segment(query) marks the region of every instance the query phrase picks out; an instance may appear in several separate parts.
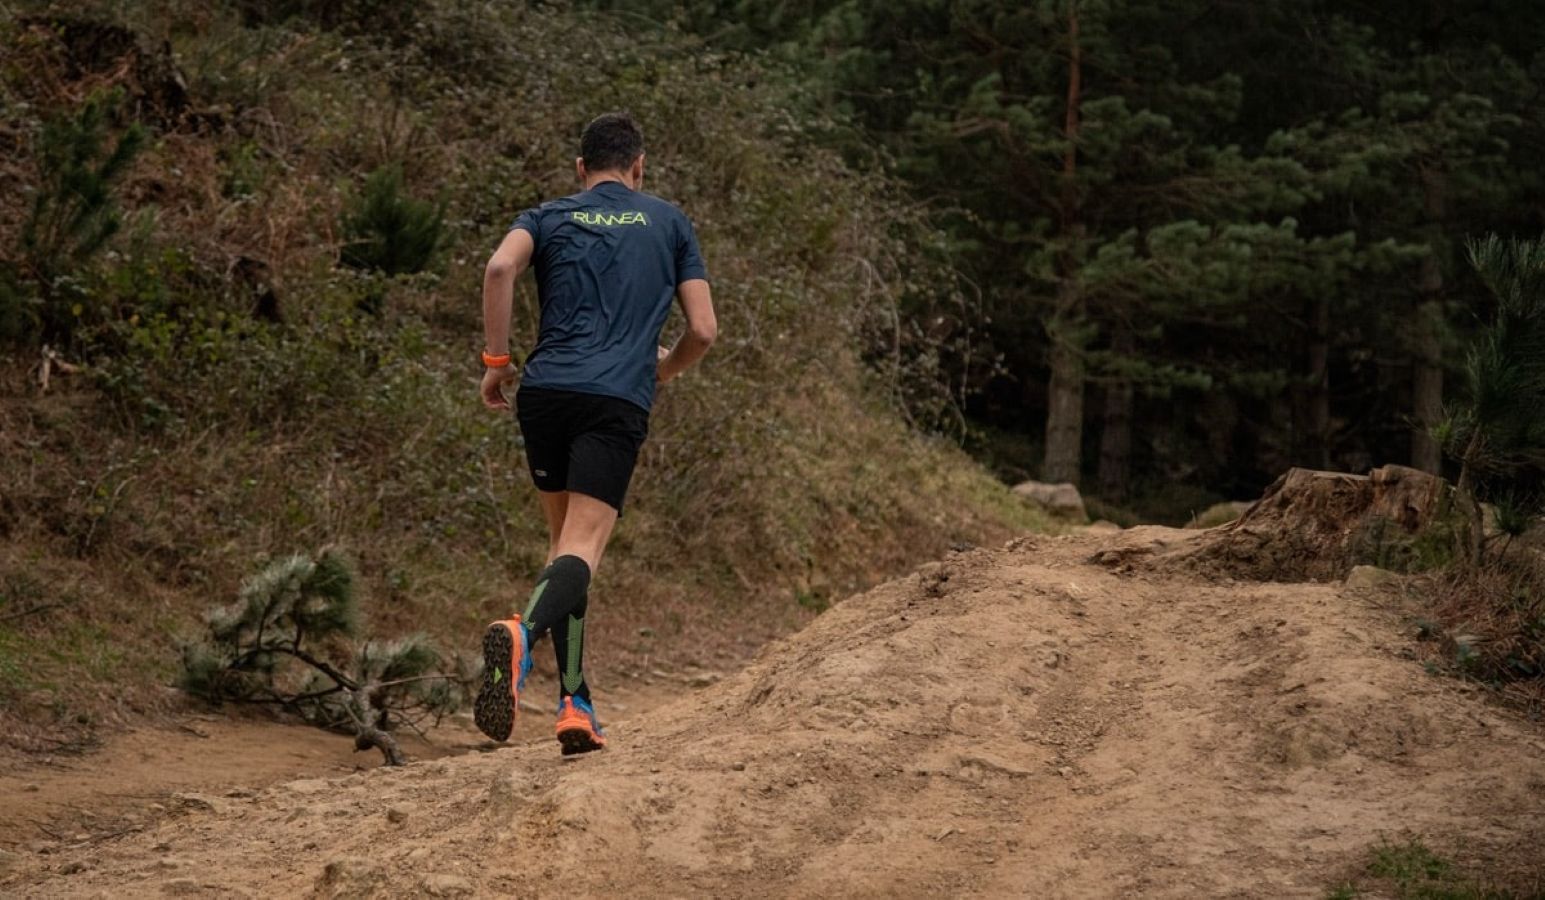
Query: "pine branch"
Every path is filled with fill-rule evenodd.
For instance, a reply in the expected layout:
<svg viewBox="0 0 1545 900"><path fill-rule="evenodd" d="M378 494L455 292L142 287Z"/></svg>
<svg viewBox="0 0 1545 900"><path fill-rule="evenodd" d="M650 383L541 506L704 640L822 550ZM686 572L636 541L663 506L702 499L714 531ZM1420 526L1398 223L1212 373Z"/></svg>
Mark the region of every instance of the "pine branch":
<svg viewBox="0 0 1545 900"><path fill-rule="evenodd" d="M229 664L229 668L238 669L245 663L258 658L265 654L278 653L290 656L313 667L347 690L359 690L357 682L340 672L330 664L313 656L309 653L292 646L284 645L266 645L251 649L239 655Z"/></svg>

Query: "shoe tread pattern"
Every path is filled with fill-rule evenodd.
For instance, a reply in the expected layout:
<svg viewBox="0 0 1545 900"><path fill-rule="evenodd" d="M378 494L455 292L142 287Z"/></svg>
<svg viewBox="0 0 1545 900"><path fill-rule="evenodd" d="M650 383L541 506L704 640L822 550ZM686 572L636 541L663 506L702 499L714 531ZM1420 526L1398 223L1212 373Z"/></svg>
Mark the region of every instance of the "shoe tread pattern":
<svg viewBox="0 0 1545 900"><path fill-rule="evenodd" d="M502 623L495 623L486 630L483 642L484 667L482 683L474 704L474 721L479 730L492 739L500 742L508 740L513 730L516 713L516 702L511 689L511 679L520 677L513 669L514 637L508 626Z"/></svg>

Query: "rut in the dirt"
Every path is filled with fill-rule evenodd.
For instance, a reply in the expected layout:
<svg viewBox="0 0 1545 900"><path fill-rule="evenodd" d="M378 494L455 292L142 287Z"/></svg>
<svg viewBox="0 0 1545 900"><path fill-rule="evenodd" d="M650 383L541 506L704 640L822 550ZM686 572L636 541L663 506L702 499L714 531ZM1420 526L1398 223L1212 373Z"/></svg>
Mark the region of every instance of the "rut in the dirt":
<svg viewBox="0 0 1545 900"><path fill-rule="evenodd" d="M1198 533L1139 528L1106 538L1021 539L1002 549L964 552L838 605L801 633L772 645L742 674L613 728L611 750L564 762L546 731L511 749L330 780L297 782L167 819L148 831L31 860L0 886L26 896L207 891L214 894L358 896L563 893L653 895L1317 896L1384 835L1415 832L1434 844L1515 856L1545 837L1545 749L1537 732L1403 658L1400 619L1385 599L1314 584L1206 583L1188 569L1149 561L1185 551Z"/></svg>

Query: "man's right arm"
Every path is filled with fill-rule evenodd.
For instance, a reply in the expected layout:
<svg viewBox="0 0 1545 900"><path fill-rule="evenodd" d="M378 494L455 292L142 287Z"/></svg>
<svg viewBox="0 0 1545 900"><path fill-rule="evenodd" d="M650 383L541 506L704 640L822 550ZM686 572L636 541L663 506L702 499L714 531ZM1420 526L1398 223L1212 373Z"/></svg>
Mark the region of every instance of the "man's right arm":
<svg viewBox="0 0 1545 900"><path fill-rule="evenodd" d="M665 385L701 359L707 353L717 336L717 323L712 303L709 282L704 279L692 279L682 282L677 289L677 297L687 321L687 330L674 346L660 361L658 367L658 382Z"/></svg>
<svg viewBox="0 0 1545 900"><path fill-rule="evenodd" d="M534 247L531 233L523 228L515 228L508 233L486 266L483 293L485 351L493 357L509 354L509 332L515 280L530 263ZM484 403L489 409L506 410L510 408L502 390L515 380L516 369L512 363L501 367L486 369L479 391Z"/></svg>

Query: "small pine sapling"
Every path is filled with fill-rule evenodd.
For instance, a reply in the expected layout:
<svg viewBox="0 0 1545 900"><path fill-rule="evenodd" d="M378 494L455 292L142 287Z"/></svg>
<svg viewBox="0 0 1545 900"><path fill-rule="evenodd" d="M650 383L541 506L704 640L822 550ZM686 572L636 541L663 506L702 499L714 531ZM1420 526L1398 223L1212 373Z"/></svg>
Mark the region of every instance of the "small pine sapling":
<svg viewBox="0 0 1545 900"><path fill-rule="evenodd" d="M444 236L444 206L417 199L407 194L401 168L394 165L381 168L367 176L362 192L353 199L343 217L342 228L345 241L341 253L341 261L350 268L377 272L390 276L414 274L430 268L441 246Z"/></svg>
<svg viewBox="0 0 1545 900"><path fill-rule="evenodd" d="M1465 390L1464 399L1451 404L1442 434L1448 452L1461 466L1456 490L1468 522L1465 555L1472 567L1480 565L1484 548L1484 516L1481 505L1482 492L1489 489L1505 501L1505 532L1520 532L1542 512L1537 495L1525 505L1524 494L1502 492L1537 480L1545 470L1545 417L1538 414L1545 405L1545 240L1505 240L1494 235L1469 243L1470 260L1497 303L1495 316L1481 329L1464 362L1462 373Z"/></svg>
<svg viewBox="0 0 1545 900"><path fill-rule="evenodd" d="M315 726L355 735L357 749L378 748L391 766L406 760L392 732L402 724L417 730L421 721L450 714L464 704L470 678L457 661L448 668L442 656L422 636L358 642L360 628L353 573L341 556L326 551L314 560L301 554L272 562L245 582L235 603L213 609L206 617L208 639L184 646L182 688L213 703L228 702L270 704L298 715Z"/></svg>

